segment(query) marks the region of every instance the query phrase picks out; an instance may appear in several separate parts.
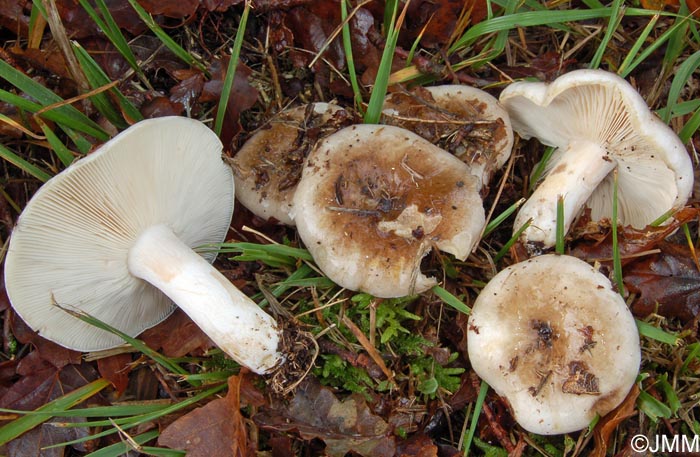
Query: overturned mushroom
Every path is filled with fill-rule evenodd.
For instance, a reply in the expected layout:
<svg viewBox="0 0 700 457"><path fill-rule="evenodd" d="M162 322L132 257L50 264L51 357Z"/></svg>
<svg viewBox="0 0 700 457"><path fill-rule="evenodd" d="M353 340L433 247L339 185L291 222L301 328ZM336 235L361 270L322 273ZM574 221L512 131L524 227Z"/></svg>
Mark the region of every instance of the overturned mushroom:
<svg viewBox="0 0 700 457"><path fill-rule="evenodd" d="M107 349L123 343L121 338L84 322L60 309L55 303L87 313L133 337L164 319L174 310L174 302L225 352L238 362L258 373L268 373L285 359L279 349L281 338L276 322L213 267L214 254L197 255L191 248L223 241L229 227L234 203L234 184L230 168L221 160L221 143L213 132L200 122L181 117L165 117L137 123L45 183L27 204L12 233L5 265L5 284L13 309L40 335L68 348L83 351Z"/></svg>
<svg viewBox="0 0 700 457"><path fill-rule="evenodd" d="M257 132L246 142L232 159L237 199L254 214L264 219L273 219L284 224L293 225L293 221L289 215L292 197L301 174L303 163L309 152L320 139L352 123L352 116L345 110L337 105L325 103L311 103L283 111Z"/></svg>
<svg viewBox="0 0 700 457"><path fill-rule="evenodd" d="M612 217L613 170L618 169L619 223L642 228L672 208L684 205L693 189L693 174L691 161L679 137L652 113L639 93L623 79L614 74L599 70L577 70L561 76L550 84L535 82L515 82L501 93L500 101L509 113L515 130L525 139L536 137L543 143L558 148L549 163L546 177L519 211L514 224L516 231L530 219L532 224L521 234L524 241L549 247L555 245L557 201L560 195L564 202L564 224L566 231L585 206L590 208L593 221Z"/></svg>
<svg viewBox="0 0 700 457"><path fill-rule="evenodd" d="M576 431L586 427L597 414L603 416L620 404L635 382L641 358L638 332L634 319L620 295L613 291L609 280L585 262L574 257L549 254L533 258L506 268L493 277L479 295L472 309L468 325L468 353L473 369L500 395L506 398L518 423L528 431L540 434L560 434Z"/></svg>
<svg viewBox="0 0 700 457"><path fill-rule="evenodd" d="M379 297L398 297L421 292L435 284L435 279L423 275L420 270L421 259L434 247L462 259L466 258L477 241L485 219L476 179L469 171L469 167L450 154L409 131L394 126L358 125L343 129L323 140L310 154L295 195L293 213L300 236L320 267L329 278L345 288L364 291Z"/></svg>
<svg viewBox="0 0 700 457"><path fill-rule="evenodd" d="M462 85L445 85L429 87L419 87L409 92L395 92L387 95L383 107L383 122L410 130L451 153L470 166L473 174L481 179L481 186L486 186L494 172L502 167L510 155L513 144L513 134L508 114L500 105L497 99L480 89Z"/></svg>

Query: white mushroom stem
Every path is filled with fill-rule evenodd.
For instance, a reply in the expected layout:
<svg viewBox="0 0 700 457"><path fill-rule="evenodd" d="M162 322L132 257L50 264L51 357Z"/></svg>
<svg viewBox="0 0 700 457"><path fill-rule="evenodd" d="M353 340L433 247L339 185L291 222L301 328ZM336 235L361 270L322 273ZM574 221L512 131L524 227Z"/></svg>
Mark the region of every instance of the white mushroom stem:
<svg viewBox="0 0 700 457"><path fill-rule="evenodd" d="M276 322L254 302L234 286L213 266L184 243L166 225L156 225L147 229L137 238L128 255L128 268L131 274L146 281L164 293L176 304L211 338L213 342L237 362L259 374L268 373L282 361L282 356L278 349L280 338Z"/></svg>
<svg viewBox="0 0 700 457"><path fill-rule="evenodd" d="M543 243L546 248L556 245L557 203L560 195L563 199L564 213L564 231L567 233L573 221L596 188L616 166L616 162L608 157L606 150L600 144L589 141L574 141L569 144L567 150L562 152L558 161L520 210L515 220L514 229L518 230L530 219L530 225L523 233L521 238L532 243Z"/></svg>

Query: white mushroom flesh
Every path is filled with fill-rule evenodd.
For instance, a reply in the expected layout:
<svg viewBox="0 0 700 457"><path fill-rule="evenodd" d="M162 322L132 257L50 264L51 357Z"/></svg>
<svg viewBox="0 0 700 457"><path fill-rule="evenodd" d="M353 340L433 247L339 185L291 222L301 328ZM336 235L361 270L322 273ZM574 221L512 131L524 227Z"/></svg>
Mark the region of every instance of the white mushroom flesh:
<svg viewBox="0 0 700 457"><path fill-rule="evenodd" d="M485 217L477 186L478 180L470 174L468 166L450 154L409 131L392 126L359 125L343 129L322 141L309 157L294 198L294 216L300 236L319 266L330 279L351 290L360 290L379 297L397 297L422 292L436 283L435 279L421 274L420 267L422 258L434 247L463 259L470 253L484 225Z"/></svg>
<svg viewBox="0 0 700 457"><path fill-rule="evenodd" d="M550 161L544 183L522 207L514 225L516 231L529 219L533 221L521 237L526 241L553 247L556 236L556 221L552 219L559 195L571 200L566 209L566 231L585 205L590 208L592 220L612 217L613 169L618 169L618 219L621 224L642 228L670 209L684 205L688 198L693 184L692 164L683 144L675 133L652 113L638 92L623 79L614 74L599 70L578 70L562 76L550 84L527 82L514 82L502 92L500 100L509 113L515 130L525 139L536 137L543 143L558 148ZM561 174L556 178L561 185L547 185L546 181L554 174ZM573 173L568 180L562 173ZM590 152L579 151L581 145ZM603 153L595 152L597 146Z"/></svg>
<svg viewBox="0 0 700 457"><path fill-rule="evenodd" d="M603 416L620 404L635 382L641 358L638 332L635 321L621 296L613 290L608 279L585 262L570 256L544 255L511 266L498 273L480 293L472 309L468 325L468 353L473 369L500 395L506 398L518 423L528 431L539 434L563 434L583 429L598 415Z"/></svg>

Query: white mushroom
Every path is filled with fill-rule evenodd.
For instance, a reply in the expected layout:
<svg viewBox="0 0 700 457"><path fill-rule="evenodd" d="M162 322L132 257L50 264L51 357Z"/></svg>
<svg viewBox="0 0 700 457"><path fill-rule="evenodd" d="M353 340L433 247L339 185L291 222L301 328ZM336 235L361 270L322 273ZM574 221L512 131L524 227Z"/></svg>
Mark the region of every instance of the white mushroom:
<svg viewBox="0 0 700 457"><path fill-rule="evenodd" d="M508 114L500 105L497 99L481 89L462 85L441 85L443 86L419 87L409 92L395 92L386 96L383 107L383 123L399 126L410 130L451 153L470 166L472 173L481 179L481 187L488 185L493 173L502 167L510 156L513 145L513 132Z"/></svg>
<svg viewBox="0 0 700 457"><path fill-rule="evenodd" d="M213 267L214 254L197 255L191 248L224 241L231 219L234 201L234 186L231 170L221 159L222 146L215 134L200 122L178 116L140 121L44 184L25 207L12 234L5 265L6 288L13 308L40 335L68 348L83 351L101 350L124 343L119 337L83 322L58 308L55 303L85 312L132 336L162 321L174 310L173 301L223 350L235 360L258 373L268 372L282 361L276 322Z"/></svg>
<svg viewBox="0 0 700 457"><path fill-rule="evenodd" d="M267 124L256 132L241 148L232 159L237 199L254 214L264 219L273 219L283 224L295 225L289 214L293 195L300 177L304 160L310 151L319 140L344 126L349 125L352 119L349 113L337 105L325 103L312 103L282 111Z"/></svg>
<svg viewBox="0 0 700 457"><path fill-rule="evenodd" d="M612 217L613 170L618 169L619 223L642 228L672 208L684 205L690 194L693 184L692 164L686 150L677 135L651 112L640 94L628 83L617 75L600 70L576 70L562 76L550 84L535 82L515 82L501 93L500 101L508 111L515 130L525 139L536 137L543 143L557 148L545 179L521 208L514 224L515 231L532 219L522 238L526 241L549 247L555 245L557 201L560 195L564 201L564 226L566 231L584 207L589 206L593 220Z"/></svg>
<svg viewBox="0 0 700 457"><path fill-rule="evenodd" d="M329 278L347 289L364 291L379 297L396 297L422 292L436 283L435 279L421 274L420 267L422 258L434 247L462 259L467 257L475 243L485 222L485 216L475 177L470 174L468 166L450 154L409 131L393 126L357 125L341 130L323 140L310 154L295 195L293 213L299 234L318 265Z"/></svg>
<svg viewBox="0 0 700 457"><path fill-rule="evenodd" d="M550 254L533 258L506 268L493 277L479 295L472 309L468 325L468 353L473 369L500 395L506 398L518 423L528 431L539 434L562 434L584 429L596 415L603 416L620 404L635 382L641 358L638 332L634 319L620 295L613 291L609 280L585 262L574 257Z"/></svg>

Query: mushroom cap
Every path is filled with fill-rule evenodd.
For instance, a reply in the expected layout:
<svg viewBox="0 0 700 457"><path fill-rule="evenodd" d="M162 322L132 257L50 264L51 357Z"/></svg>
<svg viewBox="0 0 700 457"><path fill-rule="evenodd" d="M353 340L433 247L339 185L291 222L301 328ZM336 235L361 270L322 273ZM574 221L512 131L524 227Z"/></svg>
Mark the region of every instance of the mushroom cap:
<svg viewBox="0 0 700 457"><path fill-rule="evenodd" d="M582 260L569 256L550 254L532 258L506 268L493 277L479 295L472 309L468 325L468 353L473 369L500 395L507 399L517 422L528 431L539 434L559 434L584 429L597 414L603 416L620 404L635 382L641 358L638 331L634 319L620 295L613 290L607 278Z"/></svg>
<svg viewBox="0 0 700 457"><path fill-rule="evenodd" d="M310 154L294 197L294 216L299 234L321 270L336 283L351 290L360 290L379 297L397 297L421 292L435 284L435 280L423 275L420 270L421 260L434 246L461 259L466 258L477 241L485 220L483 205L478 193L477 179L469 173L468 166L450 154L409 131L394 126L354 125L325 138Z"/></svg>
<svg viewBox="0 0 700 457"><path fill-rule="evenodd" d="M40 335L68 348L83 351L101 350L123 344L122 339L73 317L52 304L76 308L132 336L164 320L174 309L173 303L156 288L129 273L127 262L129 250L140 233L150 226L161 224L168 226L185 244L194 247L224 241L231 220L234 201L234 185L230 168L221 159L222 146L216 135L200 121L181 117L164 117L138 122L45 183L30 200L18 220L11 237L5 265L6 288L14 310ZM214 261L215 253L202 254L208 261Z"/></svg>
<svg viewBox="0 0 700 457"><path fill-rule="evenodd" d="M318 140L342 127L344 122L349 119L348 113L341 107L333 104L319 102L295 107L281 112L267 124L256 132L241 148L231 161L236 185L236 199L257 216L266 220L272 218L285 225L295 225L289 214L293 195L301 175L301 171L305 158Z"/></svg>
<svg viewBox="0 0 700 457"><path fill-rule="evenodd" d="M482 185L487 185L493 173L502 167L510 156L514 140L509 115L496 98L481 89L463 85L440 85L442 86L419 87L410 92L395 92L387 95L383 107L383 123L408 129L455 155L470 166L473 173L482 179Z"/></svg>
<svg viewBox="0 0 700 457"><path fill-rule="evenodd" d="M500 101L509 113L515 131L525 139L535 137L544 144L558 148L548 165L548 170L553 170L571 142L593 142L602 146L607 152L606 160L617 161L618 176L619 220L626 225L642 228L673 207L683 206L689 197L693 184L692 163L682 142L674 132L650 111L644 99L627 81L615 74L606 71L583 69L564 74L551 83L519 81L511 84L501 93ZM586 203L594 220L612 216L613 177L611 173L596 189Z"/></svg>

